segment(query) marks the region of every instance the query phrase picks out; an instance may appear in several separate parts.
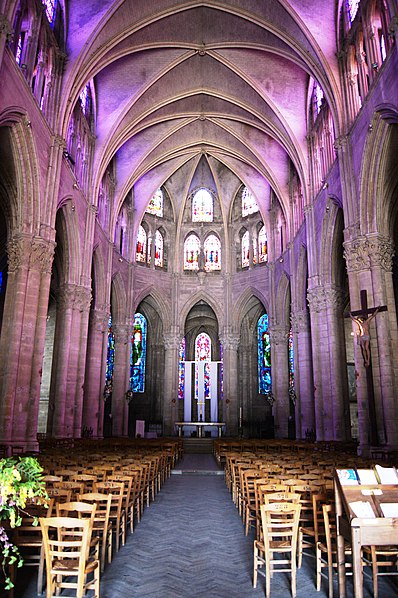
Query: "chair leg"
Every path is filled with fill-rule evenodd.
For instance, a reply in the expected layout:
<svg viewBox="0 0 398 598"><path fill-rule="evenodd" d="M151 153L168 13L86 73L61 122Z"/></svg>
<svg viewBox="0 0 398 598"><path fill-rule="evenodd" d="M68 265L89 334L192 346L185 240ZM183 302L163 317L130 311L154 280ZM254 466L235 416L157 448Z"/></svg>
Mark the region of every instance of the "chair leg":
<svg viewBox="0 0 398 598"><path fill-rule="evenodd" d="M373 588L374 598L378 598L378 572L377 557L376 553L375 546L371 546L372 567L373 583Z"/></svg>
<svg viewBox="0 0 398 598"><path fill-rule="evenodd" d="M316 550L316 590L320 592L321 586L321 579L322 559L322 555L321 550L320 550L317 545Z"/></svg>
<svg viewBox="0 0 398 598"><path fill-rule="evenodd" d="M257 576L258 556L258 550L256 545L254 542L254 563L253 582L253 588L256 588L257 584Z"/></svg>

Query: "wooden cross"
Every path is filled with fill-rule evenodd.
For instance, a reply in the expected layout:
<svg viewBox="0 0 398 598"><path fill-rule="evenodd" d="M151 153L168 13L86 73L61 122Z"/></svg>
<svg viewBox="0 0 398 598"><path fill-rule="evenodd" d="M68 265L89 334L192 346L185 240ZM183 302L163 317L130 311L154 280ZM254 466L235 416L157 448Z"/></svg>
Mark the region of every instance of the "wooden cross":
<svg viewBox="0 0 398 598"><path fill-rule="evenodd" d="M374 391L370 347L370 337L369 324L370 320L374 318L378 312L387 311L387 306L380 306L373 308L368 308L367 295L367 290L360 290L361 305L361 309L356 311L351 312L345 316L350 317L356 322L360 332L359 341L364 362L366 374L369 415L369 424L370 442L372 446L378 446L378 441L376 411Z"/></svg>

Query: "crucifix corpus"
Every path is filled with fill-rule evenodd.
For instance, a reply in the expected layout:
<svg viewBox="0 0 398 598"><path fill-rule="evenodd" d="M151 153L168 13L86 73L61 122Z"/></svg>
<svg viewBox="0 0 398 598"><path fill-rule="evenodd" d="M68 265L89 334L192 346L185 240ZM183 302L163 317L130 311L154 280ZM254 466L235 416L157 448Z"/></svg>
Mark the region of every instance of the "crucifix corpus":
<svg viewBox="0 0 398 598"><path fill-rule="evenodd" d="M345 317L350 317L357 326L357 341L360 346L366 373L369 414L370 441L372 446L378 446L377 425L374 391L370 346L370 323L380 311L387 311L387 306L379 306L372 308L368 307L366 290L360 290L361 305L361 309L349 313Z"/></svg>

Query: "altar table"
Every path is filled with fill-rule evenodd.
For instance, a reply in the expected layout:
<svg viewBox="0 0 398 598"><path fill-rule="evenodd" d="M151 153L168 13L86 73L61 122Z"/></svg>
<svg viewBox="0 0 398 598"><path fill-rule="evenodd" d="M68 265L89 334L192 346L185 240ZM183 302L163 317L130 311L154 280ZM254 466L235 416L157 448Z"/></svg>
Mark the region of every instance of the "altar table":
<svg viewBox="0 0 398 598"><path fill-rule="evenodd" d="M218 427L218 436L221 437L222 435L222 429L226 424L222 422L176 422L175 424L178 430L178 436L182 437L183 426L189 426L197 428L198 437L201 438L203 437L203 428L213 428Z"/></svg>

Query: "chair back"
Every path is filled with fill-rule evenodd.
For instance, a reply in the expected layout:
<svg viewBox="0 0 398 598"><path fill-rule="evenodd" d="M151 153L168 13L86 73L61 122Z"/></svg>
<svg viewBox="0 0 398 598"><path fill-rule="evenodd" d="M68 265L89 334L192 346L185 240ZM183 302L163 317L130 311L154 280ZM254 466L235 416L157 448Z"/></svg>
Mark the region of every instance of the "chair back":
<svg viewBox="0 0 398 598"><path fill-rule="evenodd" d="M283 502L272 502L274 503L265 504L260 507L262 526L264 537L264 543L266 550L279 543L283 552L287 551L291 552L291 560L295 562L296 556L298 532L300 513L301 507L299 503Z"/></svg>

